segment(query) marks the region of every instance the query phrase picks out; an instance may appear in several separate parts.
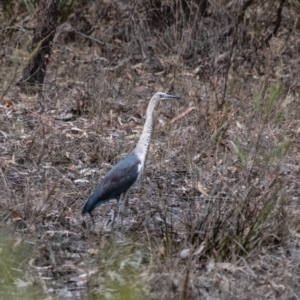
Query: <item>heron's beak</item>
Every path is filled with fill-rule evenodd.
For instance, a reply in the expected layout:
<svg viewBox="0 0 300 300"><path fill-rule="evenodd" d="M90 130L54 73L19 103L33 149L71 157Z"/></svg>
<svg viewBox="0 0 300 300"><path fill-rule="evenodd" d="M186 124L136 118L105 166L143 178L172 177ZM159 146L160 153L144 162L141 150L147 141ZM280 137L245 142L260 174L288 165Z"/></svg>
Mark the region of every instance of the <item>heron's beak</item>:
<svg viewBox="0 0 300 300"><path fill-rule="evenodd" d="M180 99L180 96L171 95L166 93L162 93L161 98L166 99Z"/></svg>

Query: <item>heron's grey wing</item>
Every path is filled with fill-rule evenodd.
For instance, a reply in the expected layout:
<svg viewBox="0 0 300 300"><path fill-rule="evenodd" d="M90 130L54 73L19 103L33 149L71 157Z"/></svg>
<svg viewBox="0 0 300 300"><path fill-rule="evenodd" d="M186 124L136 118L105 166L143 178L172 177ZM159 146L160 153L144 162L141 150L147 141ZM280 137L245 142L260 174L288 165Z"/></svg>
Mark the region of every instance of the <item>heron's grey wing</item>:
<svg viewBox="0 0 300 300"><path fill-rule="evenodd" d="M104 178L100 184L99 191L101 190L102 198L107 198L111 199L120 195L128 190L136 181L138 179L140 168L139 166L141 163L137 156L132 153L122 160L111 169Z"/></svg>
<svg viewBox="0 0 300 300"><path fill-rule="evenodd" d="M138 178L139 174L141 161L137 157L137 156L131 153L112 168L106 175L100 183L96 190L90 195L85 204L82 210L82 214L91 213L94 209L96 207L112 199L117 197L128 190L135 182Z"/></svg>

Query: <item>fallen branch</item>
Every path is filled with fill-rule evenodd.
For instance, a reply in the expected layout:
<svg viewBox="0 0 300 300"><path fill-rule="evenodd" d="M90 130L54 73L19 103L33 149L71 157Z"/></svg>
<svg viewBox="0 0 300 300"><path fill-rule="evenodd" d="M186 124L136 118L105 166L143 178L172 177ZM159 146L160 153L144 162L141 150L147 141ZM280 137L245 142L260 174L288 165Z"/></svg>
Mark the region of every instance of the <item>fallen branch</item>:
<svg viewBox="0 0 300 300"><path fill-rule="evenodd" d="M182 118L195 109L195 107L190 107L182 113L172 119L169 123L172 124L178 120Z"/></svg>

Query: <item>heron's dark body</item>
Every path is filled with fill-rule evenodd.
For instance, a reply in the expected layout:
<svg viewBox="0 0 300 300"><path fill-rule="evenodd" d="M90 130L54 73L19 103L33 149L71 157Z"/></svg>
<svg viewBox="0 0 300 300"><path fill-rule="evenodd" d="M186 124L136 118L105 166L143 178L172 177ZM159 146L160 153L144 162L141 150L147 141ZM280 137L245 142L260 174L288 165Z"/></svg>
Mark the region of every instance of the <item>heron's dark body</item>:
<svg viewBox="0 0 300 300"><path fill-rule="evenodd" d="M136 182L139 177L141 169L141 162L135 153L131 152L127 157L117 163L106 175L100 183L96 190L93 192L87 200L82 210L82 215L87 213L91 213L96 207L112 199L117 198L124 193Z"/></svg>

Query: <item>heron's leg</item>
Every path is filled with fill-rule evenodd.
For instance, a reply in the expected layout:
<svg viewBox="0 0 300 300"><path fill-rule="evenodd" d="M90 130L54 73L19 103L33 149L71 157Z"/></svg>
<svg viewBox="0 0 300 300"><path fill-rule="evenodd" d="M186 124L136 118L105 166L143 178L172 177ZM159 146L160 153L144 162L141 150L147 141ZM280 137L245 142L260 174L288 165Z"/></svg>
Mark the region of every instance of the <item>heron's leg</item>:
<svg viewBox="0 0 300 300"><path fill-rule="evenodd" d="M118 209L119 211L119 204L122 199L122 194L116 198L117 200L117 205L114 210L114 213L112 223L112 229L113 229L116 218L117 212Z"/></svg>
<svg viewBox="0 0 300 300"><path fill-rule="evenodd" d="M93 218L92 212L89 212L90 215L93 223L93 225L95 225L94 216Z"/></svg>
<svg viewBox="0 0 300 300"><path fill-rule="evenodd" d="M123 196L120 202L119 209L119 213L121 220L121 228L123 231L123 214L127 198L128 192L129 191L125 192L122 196Z"/></svg>

